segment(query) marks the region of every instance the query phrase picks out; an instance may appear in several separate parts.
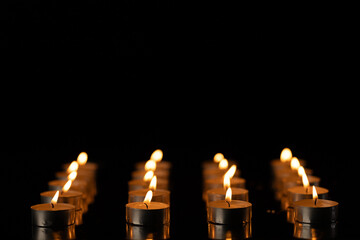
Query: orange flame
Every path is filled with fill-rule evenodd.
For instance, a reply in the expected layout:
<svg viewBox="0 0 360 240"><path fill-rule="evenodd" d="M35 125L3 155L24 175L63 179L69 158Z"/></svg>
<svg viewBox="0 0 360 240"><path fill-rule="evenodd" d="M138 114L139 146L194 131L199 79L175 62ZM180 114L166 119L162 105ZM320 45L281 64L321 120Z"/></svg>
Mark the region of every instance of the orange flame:
<svg viewBox="0 0 360 240"><path fill-rule="evenodd" d="M288 162L290 161L292 157L292 153L290 149L288 148L284 148L281 153L280 158L281 162Z"/></svg>
<svg viewBox="0 0 360 240"><path fill-rule="evenodd" d="M155 191L157 186L157 178L158 177L154 176L153 177L151 180L150 184L149 185L149 189Z"/></svg>
<svg viewBox="0 0 360 240"><path fill-rule="evenodd" d="M54 196L51 201L52 206L55 207L53 206L57 203L58 199L60 190L59 192L59 190L57 191L56 192Z"/></svg>
<svg viewBox="0 0 360 240"><path fill-rule="evenodd" d="M148 160L145 165L145 170L147 171L151 171L149 170L154 171L156 170L156 161L154 160Z"/></svg>
<svg viewBox="0 0 360 240"><path fill-rule="evenodd" d="M77 172L75 171L74 171L70 173L67 178L70 180L74 181L75 180L77 176Z"/></svg>
<svg viewBox="0 0 360 240"><path fill-rule="evenodd" d="M151 204L150 203L152 199L153 194L152 190L149 190L146 194L146 195L143 202L147 204Z"/></svg>
<svg viewBox="0 0 360 240"><path fill-rule="evenodd" d="M163 153L162 150L158 149L156 150L152 153L152 154L150 158L150 160L154 160L155 162L159 162L161 161L163 157Z"/></svg>
<svg viewBox="0 0 360 240"><path fill-rule="evenodd" d="M77 171L79 167L79 165L77 161L73 161L69 166L67 170L68 173L75 171Z"/></svg>
<svg viewBox="0 0 360 240"><path fill-rule="evenodd" d="M234 163L234 166L233 164L227 172L226 172L224 176L226 175L227 176L231 179L235 175L237 168L237 167Z"/></svg>
<svg viewBox="0 0 360 240"><path fill-rule="evenodd" d="M224 170L228 168L228 163L227 159L223 158L225 159L222 159L219 163L219 169Z"/></svg>
<svg viewBox="0 0 360 240"><path fill-rule="evenodd" d="M88 159L88 156L86 152L81 152L78 156L77 161L79 164L80 165L85 165Z"/></svg>
<svg viewBox="0 0 360 240"><path fill-rule="evenodd" d="M147 171L145 175L144 176L143 180L149 182L147 181L151 181L152 177L153 179L154 173L153 171Z"/></svg>
<svg viewBox="0 0 360 240"><path fill-rule="evenodd" d="M214 155L213 161L217 163L219 163L223 158L224 160L224 155L222 153L218 153Z"/></svg>
<svg viewBox="0 0 360 240"><path fill-rule="evenodd" d="M312 193L315 206L316 205L318 197L318 195L315 187L313 184L313 189Z"/></svg>
<svg viewBox="0 0 360 240"><path fill-rule="evenodd" d="M66 192L70 189L72 182L72 180L68 180L64 186L63 185L62 192Z"/></svg>
<svg viewBox="0 0 360 240"><path fill-rule="evenodd" d="M298 170L299 166L300 168L300 163L297 157L293 157L291 160L291 161L290 165L292 170Z"/></svg>
<svg viewBox="0 0 360 240"><path fill-rule="evenodd" d="M224 177L223 183L224 189L226 189L230 188L231 185L230 178L229 176L225 174Z"/></svg>
<svg viewBox="0 0 360 240"><path fill-rule="evenodd" d="M229 187L226 192L225 200L229 203L231 202L232 198L232 191L230 187Z"/></svg>

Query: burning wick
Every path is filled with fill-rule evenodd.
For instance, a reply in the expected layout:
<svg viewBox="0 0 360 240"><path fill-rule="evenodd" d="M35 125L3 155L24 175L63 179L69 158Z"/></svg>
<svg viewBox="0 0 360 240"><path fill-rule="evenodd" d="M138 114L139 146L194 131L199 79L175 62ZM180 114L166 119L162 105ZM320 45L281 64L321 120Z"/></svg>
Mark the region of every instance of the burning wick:
<svg viewBox="0 0 360 240"><path fill-rule="evenodd" d="M59 195L59 191L57 191L52 199L50 203L52 208L54 208L56 203L57 203Z"/></svg>
<svg viewBox="0 0 360 240"><path fill-rule="evenodd" d="M317 203L318 196L315 186L313 186L313 192L312 193L314 201L315 207Z"/></svg>
<svg viewBox="0 0 360 240"><path fill-rule="evenodd" d="M153 194L152 190L149 190L146 194L143 202L147 209L148 209L148 205L150 204Z"/></svg>
<svg viewBox="0 0 360 240"><path fill-rule="evenodd" d="M230 206L230 204L232 195L232 191L230 187L229 187L226 192L225 201L228 205L229 208Z"/></svg>

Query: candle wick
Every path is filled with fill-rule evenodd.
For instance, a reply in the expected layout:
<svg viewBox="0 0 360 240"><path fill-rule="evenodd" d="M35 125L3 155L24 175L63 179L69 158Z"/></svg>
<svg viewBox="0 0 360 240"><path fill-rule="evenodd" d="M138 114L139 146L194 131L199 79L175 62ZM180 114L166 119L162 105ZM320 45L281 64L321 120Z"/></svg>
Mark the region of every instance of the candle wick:
<svg viewBox="0 0 360 240"><path fill-rule="evenodd" d="M304 188L306 189L306 195L308 192L308 187Z"/></svg>
<svg viewBox="0 0 360 240"><path fill-rule="evenodd" d="M228 205L229 208L230 206L230 202L226 200L225 201Z"/></svg>
<svg viewBox="0 0 360 240"><path fill-rule="evenodd" d="M148 204L144 202L145 205L148 210Z"/></svg>
<svg viewBox="0 0 360 240"><path fill-rule="evenodd" d="M315 207L317 203L317 198L315 198L314 201Z"/></svg>
<svg viewBox="0 0 360 240"><path fill-rule="evenodd" d="M54 204L52 202L50 203L52 208L54 208Z"/></svg>

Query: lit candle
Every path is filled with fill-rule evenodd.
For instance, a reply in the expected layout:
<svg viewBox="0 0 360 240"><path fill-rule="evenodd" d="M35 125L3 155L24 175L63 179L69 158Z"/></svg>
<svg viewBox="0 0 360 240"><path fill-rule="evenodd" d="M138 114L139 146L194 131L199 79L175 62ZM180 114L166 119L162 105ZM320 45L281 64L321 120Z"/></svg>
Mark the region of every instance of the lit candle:
<svg viewBox="0 0 360 240"><path fill-rule="evenodd" d="M338 202L333 201L324 199L318 199L318 195L315 187L313 185L312 192L313 199L305 199L294 202L295 221L303 223L320 224L335 222L337 221L338 213Z"/></svg>
<svg viewBox="0 0 360 240"><path fill-rule="evenodd" d="M153 192L152 201L155 202L162 202L170 205L170 191L162 189L156 189L157 183L157 178L158 177L154 176L151 181L149 187L149 189L141 189L132 191L129 192L128 200L129 204L131 202L141 202L144 200L147 193L150 188Z"/></svg>
<svg viewBox="0 0 360 240"><path fill-rule="evenodd" d="M151 202L152 197L153 193L151 189L147 193L143 202L134 202L126 204L126 222L131 224L138 225L155 225L168 224L170 221L170 208L169 204L158 202Z"/></svg>
<svg viewBox="0 0 360 240"><path fill-rule="evenodd" d="M218 168L214 168L206 169L203 170L203 180L206 181L207 179L216 178L222 177L226 172L228 170L228 166L229 164L228 160L224 158L224 159L221 160L218 165ZM234 176L238 177L240 174L240 172L237 168Z"/></svg>
<svg viewBox="0 0 360 240"><path fill-rule="evenodd" d="M146 173L146 172L150 171L154 171L158 178L168 179L170 174L169 170L157 169L157 166L156 161L152 160L148 160L145 165L144 168L146 170L138 170L134 171L131 173L132 179L142 179Z"/></svg>
<svg viewBox="0 0 360 240"><path fill-rule="evenodd" d="M75 223L75 206L71 204L63 203L57 203L59 195L59 191L56 192L50 203L39 204L31 206L31 213L32 223L34 226L49 227L59 227L71 225Z"/></svg>
<svg viewBox="0 0 360 240"><path fill-rule="evenodd" d="M247 223L251 222L252 212L252 204L246 201L236 200L231 200L231 188L228 188L225 200L221 200L210 202L207 208L207 218L208 222L219 224L230 224L243 223Z"/></svg>
<svg viewBox="0 0 360 240"><path fill-rule="evenodd" d="M75 206L75 224L78 225L82 224L82 214L83 214L82 210L83 202L82 197L82 193L78 191L69 191L72 181L73 180L67 180L69 181L65 184L60 192L58 199L58 203L66 203L71 204ZM41 203L50 203L56 191L45 191L47 192L42 192L40 195L41 199Z"/></svg>
<svg viewBox="0 0 360 240"><path fill-rule="evenodd" d="M275 159L272 161L271 162L271 167L273 171L274 175L278 171L289 167L289 164L292 158L292 153L290 149L288 148L284 148L281 153L280 155L280 159Z"/></svg>
<svg viewBox="0 0 360 240"><path fill-rule="evenodd" d="M152 171L148 171L143 178L144 179L136 179L128 181L128 187L129 191L132 191L142 189L147 189L151 180L154 175L154 172ZM160 189L168 189L168 180L166 179L157 179L157 188Z"/></svg>
<svg viewBox="0 0 360 240"><path fill-rule="evenodd" d="M161 170L165 170L168 171L171 169L171 163L166 161L162 161L163 157L163 153L162 150L158 149L151 154L150 160L154 160L157 164L157 169ZM143 170L145 166L146 162L139 162L135 164L135 168L138 170Z"/></svg>

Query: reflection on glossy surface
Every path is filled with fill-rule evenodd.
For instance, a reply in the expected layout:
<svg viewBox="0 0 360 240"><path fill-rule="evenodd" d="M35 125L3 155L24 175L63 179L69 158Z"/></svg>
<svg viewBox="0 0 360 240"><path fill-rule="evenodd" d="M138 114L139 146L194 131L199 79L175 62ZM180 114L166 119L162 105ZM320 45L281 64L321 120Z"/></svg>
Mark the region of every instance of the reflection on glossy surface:
<svg viewBox="0 0 360 240"><path fill-rule="evenodd" d="M332 223L324 226L324 225L319 226L319 225L310 224L306 223L301 223L296 221L294 225L294 235L292 235L296 238L307 239L333 239L337 237L338 227L338 223Z"/></svg>
<svg viewBox="0 0 360 240"><path fill-rule="evenodd" d="M70 240L75 239L75 224L61 228L53 228L39 227L33 226L32 231L32 239L35 240Z"/></svg>
<svg viewBox="0 0 360 240"><path fill-rule="evenodd" d="M167 224L155 226L144 226L128 224L127 222L126 227L126 239L169 239L170 237L170 224Z"/></svg>
<svg viewBox="0 0 360 240"><path fill-rule="evenodd" d="M231 240L242 239L246 239L251 237L251 223L247 223L245 222L242 224L230 225L226 225L218 224L208 223L208 238L211 239L227 239Z"/></svg>

